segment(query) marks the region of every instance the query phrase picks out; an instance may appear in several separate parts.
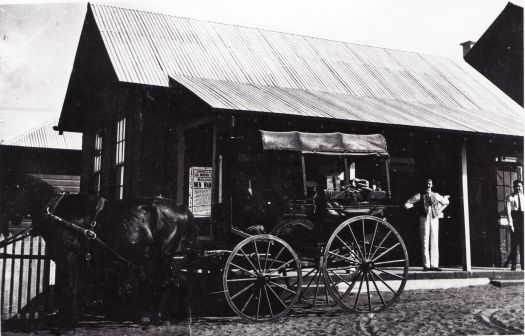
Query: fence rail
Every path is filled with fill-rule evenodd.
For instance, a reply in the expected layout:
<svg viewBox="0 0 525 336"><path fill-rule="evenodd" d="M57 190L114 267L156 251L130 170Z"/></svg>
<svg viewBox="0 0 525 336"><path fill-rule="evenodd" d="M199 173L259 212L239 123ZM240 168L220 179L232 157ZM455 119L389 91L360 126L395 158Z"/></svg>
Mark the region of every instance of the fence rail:
<svg viewBox="0 0 525 336"><path fill-rule="evenodd" d="M30 237L14 243L0 250L0 275L1 295L0 299L1 309L1 318L2 322L10 320L32 320L44 318L49 309L49 302L50 285L54 284L55 269L54 264L46 255L45 250L45 243L41 237Z"/></svg>

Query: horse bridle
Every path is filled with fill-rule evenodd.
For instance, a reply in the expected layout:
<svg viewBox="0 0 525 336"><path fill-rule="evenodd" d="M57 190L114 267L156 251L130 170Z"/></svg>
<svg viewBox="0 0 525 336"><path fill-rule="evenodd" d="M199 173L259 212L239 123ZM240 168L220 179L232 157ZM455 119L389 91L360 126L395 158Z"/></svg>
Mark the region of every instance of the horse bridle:
<svg viewBox="0 0 525 336"><path fill-rule="evenodd" d="M48 203L45 209L45 215L55 221L62 223L65 227L84 235L88 241L93 240L108 250L120 260L135 268L137 267L136 265L122 256L98 237L94 231L98 214L103 210L106 200L100 196L96 208L95 213L87 229L61 217L54 214L54 212L66 194L70 194L66 191L57 187L58 192ZM86 262L91 258L89 251L86 255Z"/></svg>

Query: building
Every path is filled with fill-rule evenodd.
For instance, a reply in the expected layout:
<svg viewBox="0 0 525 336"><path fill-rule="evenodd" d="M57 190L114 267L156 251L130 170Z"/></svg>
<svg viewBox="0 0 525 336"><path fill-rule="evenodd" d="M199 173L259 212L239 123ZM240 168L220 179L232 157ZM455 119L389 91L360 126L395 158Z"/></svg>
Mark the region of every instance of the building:
<svg viewBox="0 0 525 336"><path fill-rule="evenodd" d="M499 15L479 39L476 43L469 41L462 44L464 48L464 57L465 61L476 69L520 105L523 106L524 81L523 78L524 73L523 34L523 7L509 2Z"/></svg>
<svg viewBox="0 0 525 336"><path fill-rule="evenodd" d="M437 190L452 195L453 202L442 227L441 247L449 252L442 257L444 265L500 265L508 253L499 233L506 230L505 223L500 221L503 188L510 186L510 178L522 176L523 156L523 138L522 109L489 81L467 65L443 57L360 45L270 31L188 19L122 8L89 4L58 128L63 131L82 132L84 136L81 190L115 198L126 198L161 194L187 204L190 191L189 168L200 167L212 172L210 210L230 197L227 186L234 177L229 159L237 147L235 140L255 130L321 132L382 133L387 140L391 159L393 201L400 204L418 189L417 181L429 175L435 179ZM417 265L419 254L417 232L412 214L401 213L396 226L403 235L411 252L412 264ZM202 236L212 235L214 222L202 220ZM497 180L500 171L504 180Z"/></svg>
<svg viewBox="0 0 525 336"><path fill-rule="evenodd" d="M79 192L80 182L80 173L82 138L81 134L67 132L60 136L52 127L59 121L57 116L33 128L20 131L16 134L5 138L0 142L0 184L8 171L26 174L31 174L43 179L54 186L60 187L71 192ZM5 201L9 196L0 191L0 212ZM11 123L16 123L16 120L11 120Z"/></svg>
<svg viewBox="0 0 525 336"><path fill-rule="evenodd" d="M8 133L0 133L0 185L4 185L9 172L34 175L55 186L74 193L79 192L82 139L82 134L66 132L62 135L54 131L53 127L58 121L58 117L54 117L30 129L20 129L21 125L28 124L20 116L20 112L5 122L5 127L11 127L16 130L9 130L10 136L3 136ZM2 329L11 323L16 323L42 317L42 312L50 306L47 297L49 290L49 285L54 282L55 272L54 266L46 255L45 242L39 237L28 237L1 250L2 256L0 260L2 294L0 296ZM13 198L3 187L0 191L0 240L4 239L4 235L17 233L31 225L31 218L23 218L21 225L12 226L5 220L5 208L8 200Z"/></svg>

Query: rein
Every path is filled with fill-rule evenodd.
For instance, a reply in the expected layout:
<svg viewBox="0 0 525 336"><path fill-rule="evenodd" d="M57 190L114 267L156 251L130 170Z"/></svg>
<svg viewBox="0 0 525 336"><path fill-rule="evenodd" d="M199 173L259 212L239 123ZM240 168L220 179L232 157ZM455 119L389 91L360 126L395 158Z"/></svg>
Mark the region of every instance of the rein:
<svg viewBox="0 0 525 336"><path fill-rule="evenodd" d="M69 229L83 234L88 241L92 240L96 242L105 248L120 260L133 267L133 268L137 268L137 266L122 256L102 240L98 238L94 230L95 225L96 227L96 219L98 215L102 210L104 206L106 200L104 198L100 198L96 208L95 214L93 219L90 224L89 229L84 228L68 220L62 218L54 214L54 212L60 202L64 197L68 193L60 188L60 192L51 199L46 208L46 215L50 218L58 222L62 223L65 227ZM89 253L85 256L88 257Z"/></svg>
<svg viewBox="0 0 525 336"><path fill-rule="evenodd" d="M24 239L31 235L31 233L32 227L28 227L22 231L5 239L1 241L0 242L0 249L7 247L7 246L16 242Z"/></svg>

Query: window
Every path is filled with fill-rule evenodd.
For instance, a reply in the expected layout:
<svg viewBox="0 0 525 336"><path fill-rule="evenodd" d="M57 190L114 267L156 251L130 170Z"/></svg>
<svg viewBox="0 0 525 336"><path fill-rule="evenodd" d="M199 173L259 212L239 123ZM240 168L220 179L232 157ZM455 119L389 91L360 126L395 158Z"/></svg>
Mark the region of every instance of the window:
<svg viewBox="0 0 525 336"><path fill-rule="evenodd" d="M101 168L102 150L102 146L103 136L102 131L98 131L95 136L95 146L94 155L93 178L93 189L98 196L100 192L101 180Z"/></svg>
<svg viewBox="0 0 525 336"><path fill-rule="evenodd" d="M497 182L496 186L497 190L497 200L498 212L501 217L505 217L506 213L505 211L506 201L506 196L512 193L513 190L512 185L513 181L517 179L518 175L516 169L513 167L507 167L501 166L497 168Z"/></svg>
<svg viewBox="0 0 525 336"><path fill-rule="evenodd" d="M117 123L116 145L115 158L115 184L116 188L115 190L117 199L123 199L124 195L124 180L125 146L125 139L126 119L122 117Z"/></svg>

